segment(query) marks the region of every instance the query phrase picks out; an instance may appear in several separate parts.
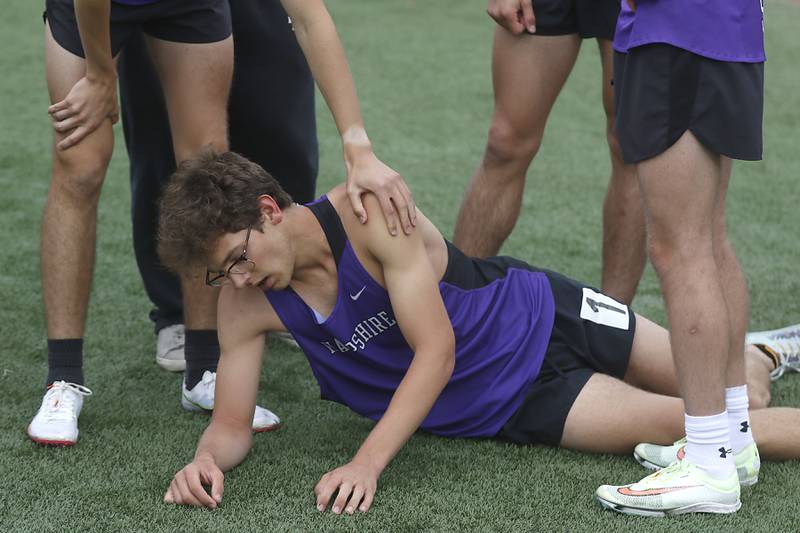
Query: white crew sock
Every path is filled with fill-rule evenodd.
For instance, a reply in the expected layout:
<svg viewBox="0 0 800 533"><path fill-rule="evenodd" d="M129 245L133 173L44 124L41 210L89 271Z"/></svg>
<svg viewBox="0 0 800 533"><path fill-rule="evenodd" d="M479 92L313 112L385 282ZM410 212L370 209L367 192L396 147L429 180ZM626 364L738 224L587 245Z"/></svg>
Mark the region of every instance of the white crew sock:
<svg viewBox="0 0 800 533"><path fill-rule="evenodd" d="M719 479L726 479L735 469L732 448L729 435L728 416L727 411L718 414L709 416L691 416L685 413L685 425L687 440L685 460L700 468L713 477Z"/></svg>
<svg viewBox="0 0 800 533"><path fill-rule="evenodd" d="M731 444L735 454L747 447L753 440L752 430L750 426L749 411L749 403L747 391L747 385L727 388L725 392L725 400L728 417L729 432Z"/></svg>

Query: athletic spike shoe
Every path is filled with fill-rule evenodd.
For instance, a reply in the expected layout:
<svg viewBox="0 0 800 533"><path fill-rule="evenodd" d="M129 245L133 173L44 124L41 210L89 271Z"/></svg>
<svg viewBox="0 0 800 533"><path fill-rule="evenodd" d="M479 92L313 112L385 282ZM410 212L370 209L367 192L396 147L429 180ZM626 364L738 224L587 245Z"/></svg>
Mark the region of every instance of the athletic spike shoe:
<svg viewBox="0 0 800 533"><path fill-rule="evenodd" d="M200 382L197 383L193 389L188 390L186 386L185 380L183 381L181 403L183 408L190 411L196 411L210 414L213 410L214 406L215 392L216 372L205 371ZM253 419L252 428L253 432L264 432L276 430L281 426L281 422L278 416L269 410L260 406L256 406Z"/></svg>
<svg viewBox="0 0 800 533"><path fill-rule="evenodd" d="M685 437L668 446L643 443L637 445L634 451L634 458L644 467L651 470L659 470L668 466L674 462L683 460L685 453L686 438ZM741 486L752 486L758 482L760 467L760 458L755 441L733 456Z"/></svg>
<svg viewBox="0 0 800 533"><path fill-rule="evenodd" d="M32 441L45 445L62 446L72 446L77 442L79 433L77 420L82 408L83 397L93 394L91 390L84 386L63 381L56 381L48 387L39 410L27 428L27 434Z"/></svg>
<svg viewBox="0 0 800 533"><path fill-rule="evenodd" d="M774 354L778 356L780 363L770 374L770 378L774 381L782 376L786 370L796 372L800 372L800 324L795 325L775 330L748 333L745 340L746 344L752 344L766 348Z"/></svg>
<svg viewBox="0 0 800 533"><path fill-rule="evenodd" d="M163 328L159 331L157 337L156 362L162 369L173 372L180 372L184 371L186 366L184 349L185 341L185 332L184 325L180 324L177 324Z"/></svg>
<svg viewBox="0 0 800 533"><path fill-rule="evenodd" d="M621 486L601 485L596 492L596 498L603 508L626 514L651 517L659 517L697 512L716 513L734 513L741 507L740 496L740 487L736 473L732 471L726 479L720 480L713 478L691 463L685 460L677 461L633 484Z"/></svg>

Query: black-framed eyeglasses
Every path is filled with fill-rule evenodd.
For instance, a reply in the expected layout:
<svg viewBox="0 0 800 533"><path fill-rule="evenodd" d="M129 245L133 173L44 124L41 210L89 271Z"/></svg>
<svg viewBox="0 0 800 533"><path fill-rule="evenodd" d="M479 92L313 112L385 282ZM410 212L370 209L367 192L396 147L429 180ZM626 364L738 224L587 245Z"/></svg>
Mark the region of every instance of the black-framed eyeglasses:
<svg viewBox="0 0 800 533"><path fill-rule="evenodd" d="M242 251L239 257L224 271L213 271L207 270L206 275L206 284L213 287L218 287L230 284L231 280L230 276L233 274L244 274L252 272L256 264L246 256L249 239L252 227L248 227Z"/></svg>

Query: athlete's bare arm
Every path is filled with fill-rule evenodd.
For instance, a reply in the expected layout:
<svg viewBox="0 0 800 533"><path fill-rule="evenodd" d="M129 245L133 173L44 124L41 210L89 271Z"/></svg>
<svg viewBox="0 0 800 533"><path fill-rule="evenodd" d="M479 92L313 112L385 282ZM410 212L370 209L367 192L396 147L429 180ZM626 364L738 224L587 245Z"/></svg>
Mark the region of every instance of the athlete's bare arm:
<svg viewBox="0 0 800 533"><path fill-rule="evenodd" d="M53 120L54 129L61 134L71 133L57 144L58 149L64 150L76 144L93 131L107 118L116 123L118 116L116 89L117 80L114 61L112 57L109 24L111 6L109 0L75 0L74 7L86 61L86 74L73 87L64 100L55 103L47 109Z"/></svg>
<svg viewBox="0 0 800 533"><path fill-rule="evenodd" d="M379 266L380 270L376 277L388 290L393 311L403 334L414 353L411 364L395 393L384 415L370 433L350 463L325 474L315 488L318 510L324 510L330 503L334 513L353 513L356 509L367 512L372 502L380 474L408 439L419 427L448 381L453 371L455 343L453 331L438 289L439 279L429 258L421 231L393 238L386 234L382 221L375 217L367 225L361 225L345 216L345 223L350 241L359 257L365 263ZM364 197L366 207L372 214L381 211L378 201L372 194ZM332 502L331 497L338 489L338 496Z"/></svg>
<svg viewBox="0 0 800 533"><path fill-rule="evenodd" d="M218 327L221 351L215 388L215 406L210 423L201 437L193 461L175 475L164 497L165 502L214 508L221 502L224 489L224 473L243 461L251 447L252 425L260 376L261 365L265 342L265 332L282 329L280 322L261 290L256 287L239 289L229 286L221 290L218 308ZM209 494L202 485L210 486Z"/></svg>
<svg viewBox="0 0 800 533"><path fill-rule="evenodd" d="M514 35L518 35L526 30L531 33L535 33L536 29L535 26L536 22L533 4L533 0L489 0L487 8L487 12L496 22Z"/></svg>
<svg viewBox="0 0 800 533"><path fill-rule="evenodd" d="M373 148L365 130L354 83L342 45L333 22L322 0L280 0L292 20L296 36L318 85L332 114L342 139L347 176L347 192L354 210L363 223L367 221L367 213L362 204L362 195L369 191L377 194L391 234L396 234L398 216L404 232L409 234L416 223L416 214L413 196L402 177L376 157Z"/></svg>

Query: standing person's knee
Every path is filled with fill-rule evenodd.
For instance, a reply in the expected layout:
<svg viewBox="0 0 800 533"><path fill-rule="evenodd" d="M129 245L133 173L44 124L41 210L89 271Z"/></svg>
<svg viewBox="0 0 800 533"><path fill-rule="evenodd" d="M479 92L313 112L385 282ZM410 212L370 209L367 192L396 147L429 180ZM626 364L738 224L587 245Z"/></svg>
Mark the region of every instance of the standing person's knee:
<svg viewBox="0 0 800 533"><path fill-rule="evenodd" d="M188 135L174 141L174 150L177 163L195 157L205 151L209 150L219 153L229 151L229 146L226 127L222 126L217 128L211 127Z"/></svg>
<svg viewBox="0 0 800 533"><path fill-rule="evenodd" d="M522 131L506 120L495 118L490 128L486 150L485 159L489 164L500 165L514 164L526 167L537 153L541 144L542 136L541 132L534 132Z"/></svg>
<svg viewBox="0 0 800 533"><path fill-rule="evenodd" d="M85 202L92 203L98 200L112 153L111 146L106 147L85 145L81 144L67 150L54 149L53 164L53 182L63 194L67 195L77 202Z"/></svg>

